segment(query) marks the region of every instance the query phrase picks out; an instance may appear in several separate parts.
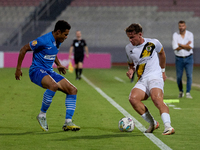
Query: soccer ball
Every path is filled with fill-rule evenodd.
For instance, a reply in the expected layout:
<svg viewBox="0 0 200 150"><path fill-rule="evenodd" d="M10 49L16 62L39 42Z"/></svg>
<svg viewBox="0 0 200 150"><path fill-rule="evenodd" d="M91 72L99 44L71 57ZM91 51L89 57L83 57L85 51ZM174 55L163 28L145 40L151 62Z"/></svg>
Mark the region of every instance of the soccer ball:
<svg viewBox="0 0 200 150"><path fill-rule="evenodd" d="M132 118L128 117L125 117L121 119L120 120L118 124L119 130L123 132L130 132L134 130L135 124Z"/></svg>

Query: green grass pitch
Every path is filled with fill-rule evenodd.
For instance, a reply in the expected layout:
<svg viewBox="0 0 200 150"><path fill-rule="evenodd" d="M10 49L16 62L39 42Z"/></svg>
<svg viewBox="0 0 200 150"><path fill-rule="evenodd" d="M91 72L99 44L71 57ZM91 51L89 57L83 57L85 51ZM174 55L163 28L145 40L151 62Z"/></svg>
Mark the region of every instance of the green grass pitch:
<svg viewBox="0 0 200 150"><path fill-rule="evenodd" d="M27 68L22 69L23 75L20 81L16 81L14 76L15 68L4 68L0 70L0 150L62 150L66 149L75 150L123 150L158 150L159 148L140 131L136 128L131 133L120 132L118 128L118 121L123 117L122 113L115 108L92 87L83 80L76 81L74 73L68 73L64 76L78 88L77 105L73 119L75 124L80 126L82 130L75 132L69 131L65 132L61 130L65 117L65 94L58 91L54 97L50 108L47 113L47 119L49 127L49 132L43 132L40 128L36 118L40 110L43 94L45 90L34 84L30 81ZM200 88L196 87L192 87L191 94L194 99L189 99L183 98L179 99L179 103L167 104L169 106L172 124L176 132L174 135L164 136L162 134L164 127L157 108L155 107L150 99L144 102L154 117L160 124L160 128L153 133L155 136L172 149L177 150L199 149L200 145L200 134L199 117L200 109L199 94ZM126 77L127 66L115 66L110 69L84 69L83 74L88 79L132 115L136 119L147 128L148 124L133 110L128 100L128 96L134 84ZM166 80L164 89L165 93L164 99L178 99L178 88L176 82L170 80ZM200 67L194 67L193 82L200 84L200 80L198 79ZM175 72L174 67L167 67L166 72L168 77L175 77ZM119 78L125 82L116 81L115 77Z"/></svg>

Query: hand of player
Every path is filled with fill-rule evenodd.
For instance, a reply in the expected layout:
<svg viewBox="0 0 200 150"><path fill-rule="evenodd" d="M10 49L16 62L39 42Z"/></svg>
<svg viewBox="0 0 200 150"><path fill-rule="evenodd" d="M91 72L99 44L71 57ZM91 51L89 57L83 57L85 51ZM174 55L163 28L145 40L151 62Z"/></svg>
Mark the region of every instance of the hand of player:
<svg viewBox="0 0 200 150"><path fill-rule="evenodd" d="M66 72L67 68L61 65L59 66L57 66L57 68L60 74L63 74L61 73L66 74Z"/></svg>
<svg viewBox="0 0 200 150"><path fill-rule="evenodd" d="M20 80L20 76L22 76L22 72L21 69L16 69L15 76L16 80Z"/></svg>
<svg viewBox="0 0 200 150"><path fill-rule="evenodd" d="M167 77L166 76L165 72L162 73L163 79L165 81Z"/></svg>
<svg viewBox="0 0 200 150"><path fill-rule="evenodd" d="M134 71L133 69L129 69L127 73L126 71L126 74L129 78L130 80L132 78Z"/></svg>

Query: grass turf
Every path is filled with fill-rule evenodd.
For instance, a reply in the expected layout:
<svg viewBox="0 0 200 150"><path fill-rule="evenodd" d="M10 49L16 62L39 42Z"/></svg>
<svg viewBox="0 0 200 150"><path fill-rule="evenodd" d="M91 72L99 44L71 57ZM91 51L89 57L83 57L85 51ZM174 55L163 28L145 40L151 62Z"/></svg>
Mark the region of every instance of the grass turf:
<svg viewBox="0 0 200 150"><path fill-rule="evenodd" d="M84 80L76 81L74 74L66 73L68 74L64 76L71 81L78 89L77 106L73 119L75 124L81 126L81 130L76 132L69 131L67 132L62 131L62 126L64 122L65 114L65 107L64 103L65 97L65 93L57 92L49 109L47 115L47 119L49 127L49 132L43 132L40 128L38 123L36 117L40 110L43 94L45 90L33 84L28 77L28 69L23 69L23 76L20 81L16 81L14 77L15 69L9 68L5 68L0 70L0 90L1 88L0 97L0 145L1 149L16 149L24 150L27 149L76 149L87 150L132 149L142 150L145 149L154 150L159 148L153 143L141 132L136 127L132 133L128 133L120 132L118 128L118 121L124 116L89 85ZM172 104L175 106L169 106L172 124L176 131L175 135L169 136L165 136L161 135L164 129L158 110L155 107L150 99L143 102L145 103L156 120L160 122L161 127L153 133L153 134L173 149L197 149L200 145L198 140L199 138L199 134L198 113L200 112L198 98L200 88L193 87L191 92L193 99L182 98L179 103ZM148 124L133 110L128 101L128 96L131 89L134 85L126 76L127 67L120 66L122 67L112 67L112 69L84 69L83 74L94 84L101 89L110 97L126 110L147 128ZM165 99L177 99L178 93L178 89L175 82L168 80L165 83ZM199 68L194 68L193 81L198 80ZM174 73L174 67L167 67L167 75ZM124 83L116 80L115 77L122 79Z"/></svg>

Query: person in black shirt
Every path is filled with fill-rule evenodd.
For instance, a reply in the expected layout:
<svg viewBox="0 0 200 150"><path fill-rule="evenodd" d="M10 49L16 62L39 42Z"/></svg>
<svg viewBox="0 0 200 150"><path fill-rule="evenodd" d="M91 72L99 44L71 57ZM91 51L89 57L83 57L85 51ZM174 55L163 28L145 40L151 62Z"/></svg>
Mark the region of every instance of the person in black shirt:
<svg viewBox="0 0 200 150"><path fill-rule="evenodd" d="M81 76L83 67L84 53L84 49L86 53L86 56L88 59L89 55L89 51L86 43L84 39L82 39L81 31L76 31L76 38L73 42L69 50L69 59L73 58L72 57L73 49L74 51L74 56L75 66L76 80L82 79L81 78Z"/></svg>

